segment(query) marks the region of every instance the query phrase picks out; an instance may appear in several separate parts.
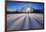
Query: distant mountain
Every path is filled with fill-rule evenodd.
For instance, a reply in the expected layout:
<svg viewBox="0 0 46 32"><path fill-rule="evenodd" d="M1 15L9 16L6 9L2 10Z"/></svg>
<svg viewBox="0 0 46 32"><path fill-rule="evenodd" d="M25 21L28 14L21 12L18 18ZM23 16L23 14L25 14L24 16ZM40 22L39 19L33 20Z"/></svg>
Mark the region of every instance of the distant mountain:
<svg viewBox="0 0 46 32"><path fill-rule="evenodd" d="M35 9L31 7L22 7L21 9L16 9L16 11L7 11L7 13L29 13L30 12L30 13L44 13L44 9ZM29 9L28 9L29 8ZM29 11L28 11L29 10Z"/></svg>

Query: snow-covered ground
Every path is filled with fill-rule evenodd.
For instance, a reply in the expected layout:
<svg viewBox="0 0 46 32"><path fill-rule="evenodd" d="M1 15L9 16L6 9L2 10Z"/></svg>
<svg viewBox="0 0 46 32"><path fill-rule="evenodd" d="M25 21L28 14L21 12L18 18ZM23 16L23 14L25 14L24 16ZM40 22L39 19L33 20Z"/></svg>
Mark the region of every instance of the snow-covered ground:
<svg viewBox="0 0 46 32"><path fill-rule="evenodd" d="M18 30L31 29L42 29L43 27L43 14L38 13L34 13L26 14L22 13L24 14L8 14L7 17L7 29L10 30Z"/></svg>

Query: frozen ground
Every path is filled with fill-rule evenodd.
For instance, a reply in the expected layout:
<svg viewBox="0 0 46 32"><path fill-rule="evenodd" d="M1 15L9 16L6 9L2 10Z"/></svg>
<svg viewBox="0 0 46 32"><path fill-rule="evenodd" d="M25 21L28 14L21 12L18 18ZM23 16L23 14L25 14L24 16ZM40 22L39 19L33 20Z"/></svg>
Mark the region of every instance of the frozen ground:
<svg viewBox="0 0 46 32"><path fill-rule="evenodd" d="M43 14L38 13L40 14L36 13L32 13L28 14L8 14L7 17L7 29L10 30L18 30L31 29L42 29L43 27Z"/></svg>

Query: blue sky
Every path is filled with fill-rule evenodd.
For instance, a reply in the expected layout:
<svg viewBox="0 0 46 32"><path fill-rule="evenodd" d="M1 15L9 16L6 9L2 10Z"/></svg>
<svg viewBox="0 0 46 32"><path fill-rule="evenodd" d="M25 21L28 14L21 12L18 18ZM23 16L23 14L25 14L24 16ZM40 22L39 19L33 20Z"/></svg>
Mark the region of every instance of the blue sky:
<svg viewBox="0 0 46 32"><path fill-rule="evenodd" d="M21 9L22 7L26 7L27 6L31 7L35 9L43 9L43 4L35 3L20 3L12 2L8 2L7 5L7 10L10 11L15 11L17 9Z"/></svg>

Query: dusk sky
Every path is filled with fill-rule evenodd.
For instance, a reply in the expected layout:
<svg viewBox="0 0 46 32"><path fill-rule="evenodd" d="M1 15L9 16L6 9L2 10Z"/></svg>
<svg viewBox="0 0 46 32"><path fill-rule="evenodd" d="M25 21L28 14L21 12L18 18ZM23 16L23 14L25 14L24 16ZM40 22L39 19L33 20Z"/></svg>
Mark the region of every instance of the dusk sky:
<svg viewBox="0 0 46 32"><path fill-rule="evenodd" d="M7 10L10 11L15 11L17 9L21 9L23 7L27 7L27 6L31 7L35 9L43 9L43 4L37 3L20 3L16 2L18 3L14 2L8 2L7 5Z"/></svg>

